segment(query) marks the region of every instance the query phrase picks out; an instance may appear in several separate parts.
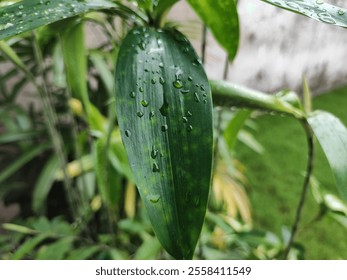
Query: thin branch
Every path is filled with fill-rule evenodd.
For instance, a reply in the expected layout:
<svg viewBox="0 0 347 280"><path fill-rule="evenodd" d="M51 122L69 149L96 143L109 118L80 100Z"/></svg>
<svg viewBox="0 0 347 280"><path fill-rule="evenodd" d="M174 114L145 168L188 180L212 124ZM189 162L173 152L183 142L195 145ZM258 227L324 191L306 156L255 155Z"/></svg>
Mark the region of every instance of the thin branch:
<svg viewBox="0 0 347 280"><path fill-rule="evenodd" d="M201 52L201 56L202 64L205 64L206 53L207 37L207 29L206 25L203 25L202 35Z"/></svg>
<svg viewBox="0 0 347 280"><path fill-rule="evenodd" d="M225 61L223 76L223 80L227 80L229 71L229 57L227 54Z"/></svg>
<svg viewBox="0 0 347 280"><path fill-rule="evenodd" d="M311 176L313 171L314 149L314 142L313 133L309 125L306 120L302 122L306 133L308 148L308 157L307 168L304 181L301 195L299 203L296 211L296 215L295 220L292 227L290 239L286 248L284 252L284 259L288 259L289 254L291 249L294 244L297 233L299 224L302 216L303 209L305 202L310 181Z"/></svg>

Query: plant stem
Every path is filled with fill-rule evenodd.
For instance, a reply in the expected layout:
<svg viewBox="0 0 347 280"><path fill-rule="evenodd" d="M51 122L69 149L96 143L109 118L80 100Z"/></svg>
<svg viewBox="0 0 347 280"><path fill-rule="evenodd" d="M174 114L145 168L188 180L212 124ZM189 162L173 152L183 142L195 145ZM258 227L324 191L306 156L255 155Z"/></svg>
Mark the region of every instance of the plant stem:
<svg viewBox="0 0 347 280"><path fill-rule="evenodd" d="M227 54L225 61L223 76L223 80L227 80L229 71L229 57Z"/></svg>
<svg viewBox="0 0 347 280"><path fill-rule="evenodd" d="M306 133L308 148L308 156L307 167L304 181L301 195L299 203L296 211L296 215L295 220L292 227L290 239L287 246L284 251L284 259L288 259L289 254L291 249L294 243L297 233L299 224L301 219L307 193L309 187L310 179L313 171L314 149L314 140L313 133L307 121L305 119L302 123L304 127Z"/></svg>
<svg viewBox="0 0 347 280"><path fill-rule="evenodd" d="M305 113L301 110L284 101L280 99L275 96L256 91L251 89L233 84L229 82L217 80L209 80L210 84L213 95L213 101L215 106L218 105L225 107L230 106L230 107L235 106L240 108L244 108L257 109L271 111L288 114L293 116L298 119L305 119Z"/></svg>
<svg viewBox="0 0 347 280"><path fill-rule="evenodd" d="M206 25L203 25L202 36L201 54L202 65L203 64L205 64L206 51L207 39L207 29Z"/></svg>

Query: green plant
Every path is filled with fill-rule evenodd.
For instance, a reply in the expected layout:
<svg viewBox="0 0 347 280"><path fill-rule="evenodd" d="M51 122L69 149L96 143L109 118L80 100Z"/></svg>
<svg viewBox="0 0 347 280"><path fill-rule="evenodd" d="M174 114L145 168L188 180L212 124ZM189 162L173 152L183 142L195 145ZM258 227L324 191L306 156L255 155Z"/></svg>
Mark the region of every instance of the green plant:
<svg viewBox="0 0 347 280"><path fill-rule="evenodd" d="M235 188L242 194L242 188L238 184L242 179L230 155L238 133L253 110L286 114L296 119L302 124L307 137L308 149L308 162L302 193L295 220L289 237L279 238L273 243L266 234L250 230L248 225L239 225L223 216L208 212L200 249L194 254L199 257L219 256L210 244L227 251L230 258L276 258L299 257L301 248L294 248L294 242L313 167L314 136L318 139L330 163L341 198L347 199L347 130L337 118L326 112L311 112L309 88L306 84L303 106L295 93L286 91L271 96L222 81L208 81L200 61L186 37L164 22L166 12L178 1L170 0L136 0L138 7L129 7L125 1L110 1L106 0L84 1L71 0L57 1L26 0L0 8L0 49L5 57L16 66L0 79L4 85L7 78L19 72L24 76L12 91L3 93L9 103L13 103L24 84L28 83L40 99L45 132L49 134L49 143L36 148L37 142L32 140L26 153L1 173L0 178L5 181L32 159L42 154L44 147L51 150L43 159L46 163L34 182L32 209L37 214L45 214L45 202L56 181L62 185L70 211L65 218L72 221L77 230L63 231L68 235L61 238L60 231L53 227L54 235L46 235L50 225L39 231L34 226L20 227L10 224L4 228L20 233L16 240L22 242L20 248L7 258L21 258L36 249L31 258L52 258L51 252L57 248L65 248L59 258L73 258L67 254L72 247L79 251L73 257L126 258L136 251L135 258L154 258L161 254L161 245L152 246L155 239L141 204L137 205L134 182L138 187L156 234L162 246L175 258L192 259L206 212L211 174L213 140L211 91L214 96L214 104L225 108L234 106L248 110L238 112L222 126L223 111L217 111L214 171L231 176ZM239 31L237 8L234 0L202 1L188 0L189 3L227 52L231 62L238 49ZM265 1L327 22L346 27L344 10L330 5L308 1ZM87 48L84 39L85 22L93 23L101 29L106 41L94 48ZM27 150L22 141L37 136L36 130L4 137L16 140L20 149ZM209 208L218 208L222 199L218 194L224 174L214 179L218 188ZM212 240L222 232L238 237L220 243ZM249 216L244 202L236 207L246 222ZM262 254L255 254L252 247L263 245ZM117 27L113 19L116 15L123 20ZM54 219L50 222L44 219L45 224L65 223ZM23 51L24 42L29 42L29 46ZM112 70L117 59L117 68L114 74ZM116 78L114 98L113 74ZM255 144L254 148L261 152L259 145ZM126 153L121 141L121 134L125 145ZM225 30L229 30L230 36L225 36ZM257 143L248 137L248 143ZM137 214L138 220L130 220ZM45 59L52 58L53 64ZM162 258L169 257L163 252Z"/></svg>

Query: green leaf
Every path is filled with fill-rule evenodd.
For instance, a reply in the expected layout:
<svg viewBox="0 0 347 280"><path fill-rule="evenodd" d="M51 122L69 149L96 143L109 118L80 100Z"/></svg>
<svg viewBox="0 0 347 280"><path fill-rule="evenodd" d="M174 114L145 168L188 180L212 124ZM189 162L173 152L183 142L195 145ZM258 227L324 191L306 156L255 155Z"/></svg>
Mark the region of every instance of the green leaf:
<svg viewBox="0 0 347 280"><path fill-rule="evenodd" d="M7 43L3 41L0 41L0 50L3 54L15 64L18 68L27 73L29 71L22 61L13 49ZM2 18L0 16L0 27ZM0 40L1 40L1 30L0 28ZM0 13L1 15L1 11Z"/></svg>
<svg viewBox="0 0 347 280"><path fill-rule="evenodd" d="M48 144L44 144L46 145L42 145L35 147L34 147L26 151L17 159L11 163L5 168L0 172L0 183L4 182L7 179L11 176L21 168L27 163L34 158L39 155L44 151L51 145Z"/></svg>
<svg viewBox="0 0 347 280"><path fill-rule="evenodd" d="M335 179L337 188L342 198L347 201L347 128L343 125L339 119L327 112L321 111L315 111L308 116L308 121L326 156L328 160Z"/></svg>
<svg viewBox="0 0 347 280"><path fill-rule="evenodd" d="M177 2L180 0L159 0L156 6L154 11L157 15L161 16L163 14Z"/></svg>
<svg viewBox="0 0 347 280"><path fill-rule="evenodd" d="M25 0L0 9L0 40L8 38L58 21L78 15L93 11L105 9L115 8L118 6L111 1L103 0L88 0L84 1L76 0Z"/></svg>
<svg viewBox="0 0 347 280"><path fill-rule="evenodd" d="M343 27L347 27L347 10L343 8L333 5L326 3L322 0L261 0L271 4L280 8L288 10L311 18L328 24L331 24Z"/></svg>
<svg viewBox="0 0 347 280"><path fill-rule="evenodd" d="M206 26L210 29L215 38L223 48L227 51L230 60L231 62L236 55L239 43L239 22L238 17L237 6L234 0L188 0L188 2L203 21Z"/></svg>
<svg viewBox="0 0 347 280"><path fill-rule="evenodd" d="M82 101L88 115L89 109L89 101L87 85L87 61L85 45L84 31L84 27L83 23L73 22L72 25L63 32L61 37L62 45L62 49L66 73L67 82L73 97L77 98Z"/></svg>
<svg viewBox="0 0 347 280"><path fill-rule="evenodd" d="M53 156L46 164L41 172L39 177L36 182L33 193L33 199L32 204L34 212L39 213L43 213L44 209L45 202L48 194L52 186L55 179L55 175L59 167L59 161L57 156Z"/></svg>
<svg viewBox="0 0 347 280"><path fill-rule="evenodd" d="M134 259L137 260L152 260L156 259L157 256L162 248L159 242L156 237L151 237L142 243L142 244L138 249L136 252Z"/></svg>
<svg viewBox="0 0 347 280"><path fill-rule="evenodd" d="M250 110L240 110L234 114L232 118L229 122L225 130L224 131L224 137L227 143L230 150L232 150L237 140L237 136L242 128L244 127L245 122L250 116L252 111Z"/></svg>
<svg viewBox="0 0 347 280"><path fill-rule="evenodd" d="M89 246L87 247L82 247L71 251L67 257L66 259L69 260L84 260L88 259L93 256L96 252L100 251L100 247L98 246Z"/></svg>
<svg viewBox="0 0 347 280"><path fill-rule="evenodd" d="M0 144L5 144L20 141L30 140L40 135L40 132L38 131L29 131L25 132L11 132L0 135Z"/></svg>
<svg viewBox="0 0 347 280"><path fill-rule="evenodd" d="M24 234L33 234L37 233L37 231L32 229L25 226L8 223L6 223L2 225L2 228L9 231L12 231Z"/></svg>
<svg viewBox="0 0 347 280"><path fill-rule="evenodd" d="M97 52L91 52L90 56L90 60L91 60L95 68L98 72L104 84L108 94L111 97L113 97L114 87L113 73L110 71L105 60L101 54Z"/></svg>
<svg viewBox="0 0 347 280"><path fill-rule="evenodd" d="M47 234L41 234L29 239L22 244L15 252L11 258L13 260L19 260L24 258L27 254L32 253L33 250L43 241L49 237Z"/></svg>
<svg viewBox="0 0 347 280"><path fill-rule="evenodd" d="M210 89L206 75L200 61L188 40L179 32L171 29L157 30L150 28L133 29L124 40L120 50L116 70L116 108L123 141L138 189L148 212L157 237L165 249L177 259L192 257L201 229L205 215L210 184L213 140L212 119L212 103Z"/></svg>
<svg viewBox="0 0 347 280"><path fill-rule="evenodd" d="M75 237L71 236L72 237L65 237L49 245L42 246L38 251L36 258L38 260L60 260L64 259L64 258L72 248Z"/></svg>
<svg viewBox="0 0 347 280"><path fill-rule="evenodd" d="M109 161L108 156L109 152L106 149L106 140L102 138L95 141L94 150L94 160L95 164L94 168L97 180L97 185L102 199L108 207L115 207L120 194L120 187L121 183L119 181L119 176L117 172L113 168Z"/></svg>

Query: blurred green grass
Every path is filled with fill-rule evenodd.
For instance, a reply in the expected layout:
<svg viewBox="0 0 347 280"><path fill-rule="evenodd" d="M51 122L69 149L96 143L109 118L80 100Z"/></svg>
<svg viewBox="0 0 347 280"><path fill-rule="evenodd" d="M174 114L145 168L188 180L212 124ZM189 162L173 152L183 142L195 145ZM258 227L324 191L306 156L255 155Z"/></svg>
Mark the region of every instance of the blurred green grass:
<svg viewBox="0 0 347 280"><path fill-rule="evenodd" d="M255 119L259 129L253 133L257 140L265 147L264 155L258 155L240 143L236 144L236 157L246 166L246 174L249 181L249 193L252 204L253 211L254 225L264 230L269 230L280 234L283 226L291 227L300 195L306 163L306 156L307 152L305 135L300 124L292 118L286 117L265 115ZM347 259L347 230L328 217L324 217L320 220L312 223L319 211L318 205L314 200L310 191L304 209L303 216L299 229L297 241L305 246L305 259ZM313 102L314 109L320 109L328 111L336 115L347 127L347 86L316 97ZM326 159L317 143L316 148L315 167L314 174L321 183L321 187L330 192L336 193L333 178Z"/></svg>

